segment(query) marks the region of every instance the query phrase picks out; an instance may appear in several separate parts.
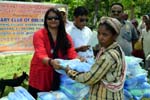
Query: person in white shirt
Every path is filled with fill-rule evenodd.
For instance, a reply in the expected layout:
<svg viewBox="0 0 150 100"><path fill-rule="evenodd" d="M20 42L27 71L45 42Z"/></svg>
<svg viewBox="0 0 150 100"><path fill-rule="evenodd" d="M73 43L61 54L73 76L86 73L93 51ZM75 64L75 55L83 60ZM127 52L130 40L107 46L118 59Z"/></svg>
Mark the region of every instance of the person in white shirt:
<svg viewBox="0 0 150 100"><path fill-rule="evenodd" d="M149 16L147 15L143 15L142 18L141 22L139 24L138 29L141 33L143 29L146 28L145 21L148 20L149 20Z"/></svg>
<svg viewBox="0 0 150 100"><path fill-rule="evenodd" d="M150 20L146 20L145 22L146 28L145 27L142 31L142 33L143 47L145 58L145 60L147 56L150 55L150 44L149 46L150 40Z"/></svg>
<svg viewBox="0 0 150 100"><path fill-rule="evenodd" d="M91 38L93 34L90 28L89 29L86 25L88 21L88 11L85 7L81 6L80 6L76 8L75 9L73 15L74 13L74 22L72 27L69 33L70 33L71 37L72 37L75 48L76 52L77 50L78 55L87 59L94 59L94 56L92 47L89 45L90 41Z"/></svg>

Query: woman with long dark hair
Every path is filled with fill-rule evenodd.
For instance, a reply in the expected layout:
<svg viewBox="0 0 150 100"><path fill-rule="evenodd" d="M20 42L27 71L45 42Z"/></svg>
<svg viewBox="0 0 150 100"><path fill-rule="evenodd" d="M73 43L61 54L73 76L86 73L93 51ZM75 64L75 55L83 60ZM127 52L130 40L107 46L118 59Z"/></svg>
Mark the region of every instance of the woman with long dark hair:
<svg viewBox="0 0 150 100"><path fill-rule="evenodd" d="M34 49L35 51L31 62L29 80L29 88L28 90L34 98L37 98L37 92L43 92L53 90L57 90L59 89L60 81L60 74L55 71L53 67L55 66L55 67L59 66L59 62L56 61L55 58L68 59L72 59L77 57L77 54L74 48L71 37L66 33L64 23L61 15L58 9L54 8L50 8L45 14L44 21L44 28L39 29L38 31L34 33L33 37L33 41Z"/></svg>

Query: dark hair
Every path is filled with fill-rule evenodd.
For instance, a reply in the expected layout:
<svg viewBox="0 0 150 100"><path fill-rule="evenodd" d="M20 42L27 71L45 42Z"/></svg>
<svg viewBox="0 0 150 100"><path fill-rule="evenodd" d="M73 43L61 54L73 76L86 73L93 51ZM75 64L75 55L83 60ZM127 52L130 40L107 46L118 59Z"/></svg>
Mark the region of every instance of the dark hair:
<svg viewBox="0 0 150 100"><path fill-rule="evenodd" d="M146 14L150 17L150 13Z"/></svg>
<svg viewBox="0 0 150 100"><path fill-rule="evenodd" d="M50 42L51 46L55 45L54 44L54 42L51 34L48 29L47 18L49 13L52 12L53 12L58 16L59 20L58 32L57 37L57 42L55 48L53 48L55 53L54 54L55 58L57 58L58 57L57 52L58 54L58 49L60 49L63 55L67 54L67 50L71 47L71 43L69 41L67 37L67 34L65 28L64 22L62 16L63 15L61 15L59 10L55 8L49 8L45 14L44 19L44 27L47 29ZM56 52L56 56L55 54Z"/></svg>
<svg viewBox="0 0 150 100"><path fill-rule="evenodd" d="M86 15L87 16L89 12L88 11L85 7L81 6L77 6L79 7L75 8L73 15L76 17Z"/></svg>
<svg viewBox="0 0 150 100"><path fill-rule="evenodd" d="M146 19L145 24L150 24L150 19Z"/></svg>
<svg viewBox="0 0 150 100"><path fill-rule="evenodd" d="M132 19L131 22L132 24L138 26L138 21L136 19Z"/></svg>
<svg viewBox="0 0 150 100"><path fill-rule="evenodd" d="M122 7L122 11L124 11L124 6L120 3L112 3L110 7L110 10L114 5L118 5Z"/></svg>
<svg viewBox="0 0 150 100"><path fill-rule="evenodd" d="M114 28L109 24L105 21L105 22L99 24L99 27L104 26L105 26L107 30L109 30L112 34L113 35L118 35Z"/></svg>
<svg viewBox="0 0 150 100"><path fill-rule="evenodd" d="M66 15L66 12L62 11L59 12L63 15Z"/></svg>

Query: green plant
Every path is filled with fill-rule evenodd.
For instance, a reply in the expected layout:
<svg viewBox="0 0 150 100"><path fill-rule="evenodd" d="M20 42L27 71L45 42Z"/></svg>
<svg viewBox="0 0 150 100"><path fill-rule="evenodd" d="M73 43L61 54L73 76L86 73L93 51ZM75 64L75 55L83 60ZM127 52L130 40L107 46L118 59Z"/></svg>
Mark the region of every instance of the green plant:
<svg viewBox="0 0 150 100"><path fill-rule="evenodd" d="M1 68L0 73L0 79L2 78L6 79L8 78L12 78L15 72L18 76L19 75L23 72L22 71L28 72L27 73L29 72L29 68L32 55L33 54L23 54L21 55L14 55L4 56L0 56L0 70Z"/></svg>
<svg viewBox="0 0 150 100"><path fill-rule="evenodd" d="M29 69L30 63L32 56L31 52L30 54L13 55L5 56L0 56L0 70L1 68L0 73L0 80L1 78L6 79L12 79L14 74L16 73L19 77L22 73L24 71L28 73L29 73ZM10 93L8 92L14 91L14 88L7 86L6 85L5 91L3 96L6 96ZM28 81L23 81L25 82L21 85L25 88L29 87L28 86Z"/></svg>

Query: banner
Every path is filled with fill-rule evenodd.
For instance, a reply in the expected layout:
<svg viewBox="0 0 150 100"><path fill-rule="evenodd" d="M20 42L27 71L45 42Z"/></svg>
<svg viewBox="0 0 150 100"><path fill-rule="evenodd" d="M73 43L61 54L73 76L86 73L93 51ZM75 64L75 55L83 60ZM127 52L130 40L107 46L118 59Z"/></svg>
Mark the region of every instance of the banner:
<svg viewBox="0 0 150 100"><path fill-rule="evenodd" d="M67 9L67 7L66 5L54 4L33 3L34 2L7 2L1 1L0 4L0 52L9 51L32 51L33 49L32 40L32 36L34 32L43 27L44 21L44 16L46 11L51 7L63 8Z"/></svg>

